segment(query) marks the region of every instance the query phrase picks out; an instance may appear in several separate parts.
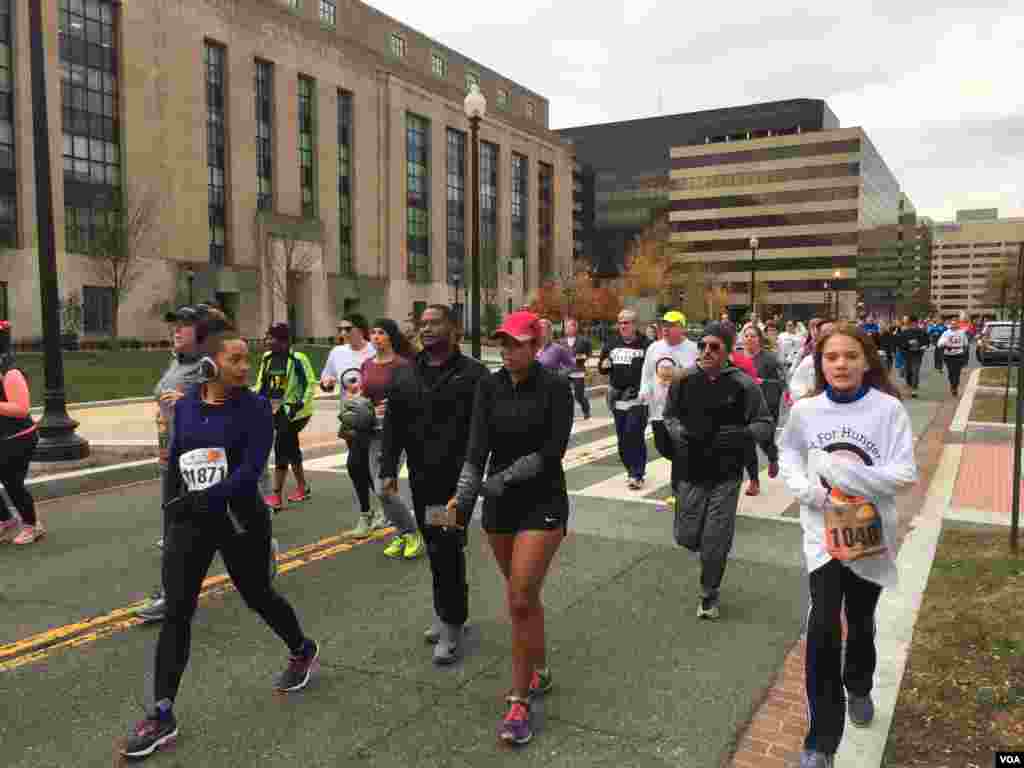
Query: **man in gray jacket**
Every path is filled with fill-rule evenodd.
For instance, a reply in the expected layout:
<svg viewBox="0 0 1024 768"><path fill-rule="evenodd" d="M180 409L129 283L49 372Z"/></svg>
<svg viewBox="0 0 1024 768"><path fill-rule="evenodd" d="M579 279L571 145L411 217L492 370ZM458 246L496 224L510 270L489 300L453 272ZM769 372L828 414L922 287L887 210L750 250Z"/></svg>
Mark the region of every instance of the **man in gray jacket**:
<svg viewBox="0 0 1024 768"><path fill-rule="evenodd" d="M664 424L675 449L672 476L678 479L675 494L674 538L678 544L701 555L701 596L697 614L699 618L715 619L719 618L719 592L733 539L745 454L752 440L766 449L772 444L775 427L762 392L753 379L728 362L733 343L733 330L721 322L708 324L698 344L697 367L686 370L670 387L664 414Z"/></svg>
<svg viewBox="0 0 1024 768"><path fill-rule="evenodd" d="M172 497L167 462L173 427L173 407L175 402L183 396L189 386L203 382L201 346L209 335L225 330L230 324L222 312L205 304L183 306L166 314L164 319L173 326L173 354L171 363L154 388L154 394L158 401L157 428L159 447L159 465L161 480L161 507ZM148 604L136 614L146 622L163 621L165 606L162 591L158 589ZM166 534L166 515L163 513L164 533ZM162 547L163 537L157 544Z"/></svg>

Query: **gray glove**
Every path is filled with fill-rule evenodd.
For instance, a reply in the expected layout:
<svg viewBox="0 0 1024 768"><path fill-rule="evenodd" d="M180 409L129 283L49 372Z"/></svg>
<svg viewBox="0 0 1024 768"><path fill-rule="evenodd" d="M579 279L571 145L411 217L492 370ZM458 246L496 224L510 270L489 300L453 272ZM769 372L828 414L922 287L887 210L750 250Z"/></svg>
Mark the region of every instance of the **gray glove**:
<svg viewBox="0 0 1024 768"><path fill-rule="evenodd" d="M518 459L501 472L490 475L481 488L481 495L487 498L494 498L499 497L504 493L506 485L513 485L521 483L538 475L543 469L543 458L539 453L535 452Z"/></svg>
<svg viewBox="0 0 1024 768"><path fill-rule="evenodd" d="M473 465L466 461L463 465L457 484L455 494L456 504L459 510L465 512L471 510L476 502L476 498L480 491L482 478L481 472Z"/></svg>

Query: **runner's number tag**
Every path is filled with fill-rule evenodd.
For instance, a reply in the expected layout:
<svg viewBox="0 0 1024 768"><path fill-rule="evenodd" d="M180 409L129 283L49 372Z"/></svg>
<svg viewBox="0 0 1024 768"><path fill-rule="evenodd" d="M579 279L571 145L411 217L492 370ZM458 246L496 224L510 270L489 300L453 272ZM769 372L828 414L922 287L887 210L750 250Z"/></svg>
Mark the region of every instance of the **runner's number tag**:
<svg viewBox="0 0 1024 768"><path fill-rule="evenodd" d="M207 490L225 479L228 474L228 464L225 449L217 447L211 448L194 449L185 453L180 457L179 464L182 477L187 488L191 492Z"/></svg>
<svg viewBox="0 0 1024 768"><path fill-rule="evenodd" d="M865 498L857 496L846 496L833 487L825 511L825 523L826 549L833 558L842 561L851 561L883 554L888 549L883 541L881 521L876 506Z"/></svg>

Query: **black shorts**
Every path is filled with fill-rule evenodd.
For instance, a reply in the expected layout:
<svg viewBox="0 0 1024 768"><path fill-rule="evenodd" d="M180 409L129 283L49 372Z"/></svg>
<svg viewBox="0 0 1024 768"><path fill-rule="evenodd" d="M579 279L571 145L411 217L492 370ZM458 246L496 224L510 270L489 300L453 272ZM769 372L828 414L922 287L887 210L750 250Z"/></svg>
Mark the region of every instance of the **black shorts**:
<svg viewBox="0 0 1024 768"><path fill-rule="evenodd" d="M535 530L545 531L552 530L561 530L566 534L569 515L569 501L566 491L555 491L546 499L539 502L535 499L529 502L525 502L514 495L508 494L498 499L484 499L482 513L482 527L486 533L501 534L515 534L522 531Z"/></svg>
<svg viewBox="0 0 1024 768"><path fill-rule="evenodd" d="M293 465L301 464L303 458L299 443L299 434L309 422L310 416L294 421L287 421L283 418L276 420L274 449L276 466L281 469Z"/></svg>

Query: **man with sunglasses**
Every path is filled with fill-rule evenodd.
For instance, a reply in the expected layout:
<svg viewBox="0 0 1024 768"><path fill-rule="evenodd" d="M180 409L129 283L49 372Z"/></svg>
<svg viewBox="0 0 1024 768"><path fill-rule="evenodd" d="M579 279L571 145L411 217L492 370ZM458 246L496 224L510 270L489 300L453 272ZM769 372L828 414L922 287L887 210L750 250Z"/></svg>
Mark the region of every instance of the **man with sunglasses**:
<svg viewBox="0 0 1024 768"><path fill-rule="evenodd" d="M159 449L159 467L161 479L161 505L166 504L173 495L169 485L168 454L173 428L174 403L184 395L188 387L204 382L201 361L201 346L209 335L225 330L229 324L225 315L217 309L206 304L185 305L165 315L165 321L172 327L173 351L171 363L154 388L154 394L159 404L156 417ZM162 590L157 590L147 605L136 614L146 622L159 622L165 618L165 602ZM157 545L162 547L163 541L162 537ZM166 516L164 516L164 527L166 530Z"/></svg>
<svg viewBox="0 0 1024 768"><path fill-rule="evenodd" d="M733 342L733 332L721 322L708 324L698 344L697 366L688 370L670 387L664 414L665 427L674 444L673 477L678 479L675 494L674 538L678 544L701 555L701 597L698 607L698 618L717 619L719 615L719 591L733 540L739 495L747 450L752 439L767 450L772 444L775 427L762 392L752 379L728 361Z"/></svg>
<svg viewBox="0 0 1024 768"><path fill-rule="evenodd" d="M646 351L651 342L645 335L636 333L636 312L626 309L620 312L618 318L618 333L607 342L599 358L599 373L609 376L608 405L614 416L620 458L627 471L627 486L634 491L643 487L647 461L647 452L645 434L648 418L648 409L640 397L643 368Z"/></svg>

